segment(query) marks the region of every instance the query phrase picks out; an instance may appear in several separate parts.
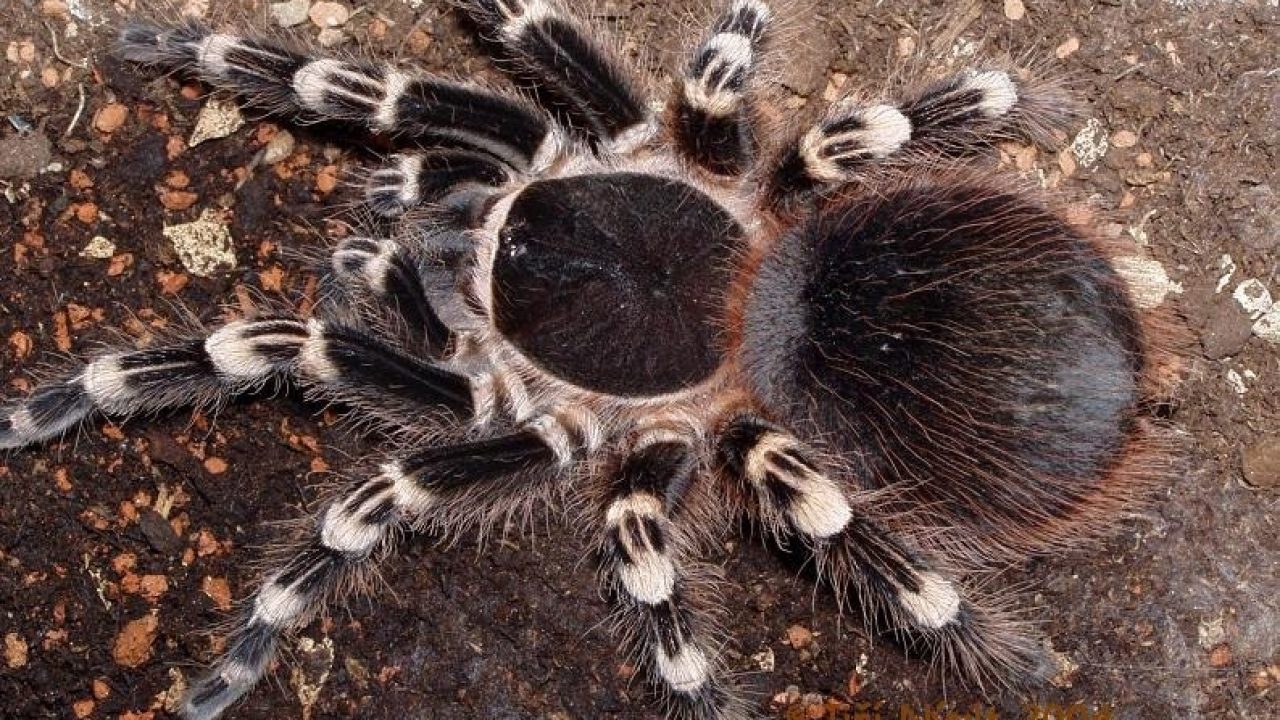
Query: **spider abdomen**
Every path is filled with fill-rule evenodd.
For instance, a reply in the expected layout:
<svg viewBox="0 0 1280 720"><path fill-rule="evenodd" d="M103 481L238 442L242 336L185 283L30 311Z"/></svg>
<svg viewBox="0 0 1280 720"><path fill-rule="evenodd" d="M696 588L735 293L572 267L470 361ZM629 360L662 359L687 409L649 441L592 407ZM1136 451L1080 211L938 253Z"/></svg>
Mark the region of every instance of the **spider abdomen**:
<svg viewBox="0 0 1280 720"><path fill-rule="evenodd" d="M663 394L689 387L708 377L720 365L719 328L725 290L730 280L729 258L736 256L743 233L735 220L704 193L684 183L652 175L622 172L536 181L514 199L500 234L492 274L495 327L512 343L547 372L579 386L608 394L626 396Z"/></svg>
<svg viewBox="0 0 1280 720"><path fill-rule="evenodd" d="M1121 461L1135 431L1145 362L1140 326L1119 278L1091 242L1034 199L970 180L927 179L833 201L782 238L776 251L764 262L747 311L743 353L752 382L768 404L787 421L837 448L851 462L856 480L871 488L900 483L909 506L930 508L996 542L1005 529L1033 527L1071 516Z"/></svg>

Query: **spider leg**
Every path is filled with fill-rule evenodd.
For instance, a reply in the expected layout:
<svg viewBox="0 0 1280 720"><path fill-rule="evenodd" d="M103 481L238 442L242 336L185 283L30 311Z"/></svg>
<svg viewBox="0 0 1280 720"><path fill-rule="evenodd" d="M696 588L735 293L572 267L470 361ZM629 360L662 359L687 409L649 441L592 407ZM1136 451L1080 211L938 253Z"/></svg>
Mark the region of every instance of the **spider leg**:
<svg viewBox="0 0 1280 720"><path fill-rule="evenodd" d="M372 476L353 485L316 517L310 539L262 582L238 628L229 637L224 654L217 660L211 672L191 686L183 702L182 713L189 720L210 720L251 689L266 673L281 637L308 624L328 599L365 584L397 533L412 527L434 527L453 533L489 522L545 497L574 460L578 446L566 444L567 429L553 416L543 416L521 430L498 437L420 450L382 464Z"/></svg>
<svg viewBox="0 0 1280 720"><path fill-rule="evenodd" d="M306 324L290 319L268 318L255 321L238 321L227 324L207 336L147 349L108 353L95 358L67 378L39 386L30 396L12 405L0 407L0 449L18 448L60 435L96 411L123 416L180 406L213 404L240 393L251 391L287 372L308 336Z"/></svg>
<svg viewBox="0 0 1280 720"><path fill-rule="evenodd" d="M539 100L562 120L563 124L592 144L623 152L647 138L652 127L645 99L631 73L608 47L595 40L596 33L553 0L457 0L459 4L491 39L500 45L514 65L509 68L517 79L535 89Z"/></svg>
<svg viewBox="0 0 1280 720"><path fill-rule="evenodd" d="M331 268L342 292L360 304L382 317L394 317L408 335L434 357L442 357L454 342L454 332L442 320L428 297L420 269L425 261L414 249L394 240L363 237L350 237L341 242L330 257Z"/></svg>
<svg viewBox="0 0 1280 720"><path fill-rule="evenodd" d="M388 134L410 144L469 148L492 156L521 172L538 170L559 155L560 145L557 132L544 112L522 101L472 85L362 61L309 57L267 40L213 32L193 22L167 29L135 24L125 27L119 40L120 51L124 58L172 72L187 72L212 85L241 95L249 105L302 123L328 122L351 126L360 131Z"/></svg>
<svg viewBox="0 0 1280 720"><path fill-rule="evenodd" d="M504 184L512 178L503 165L487 155L458 149L442 149L433 151L400 153L392 156L389 163L371 173L365 185L365 205L378 216L389 218L398 217L411 208L426 203L440 202L463 186L497 187Z"/></svg>
<svg viewBox="0 0 1280 720"><path fill-rule="evenodd" d="M710 36L697 48L678 87L669 122L677 147L683 155L703 167L718 174L735 175L745 171L751 163L755 150L747 91L759 48L764 39L771 15L769 6L759 0L735 0L713 24Z"/></svg>
<svg viewBox="0 0 1280 720"><path fill-rule="evenodd" d="M322 321L271 318L233 321L204 336L154 348L112 352L94 358L69 377L37 388L27 399L0 408L0 449L18 448L56 437L96 412L123 417L177 407L215 404L293 375L329 397L348 401L379 416L389 416L407 425L420 417L424 408L437 408L467 418L477 411L491 413L494 377L472 378L415 358L362 330Z"/></svg>
<svg viewBox="0 0 1280 720"><path fill-rule="evenodd" d="M729 422L719 437L720 460L731 475L745 482L757 500L760 518L781 544L796 539L813 554L820 577L831 585L843 607L850 599L858 600L869 628L890 631L910 649L923 648L948 669L977 684L1017 684L1044 675L1048 664L1033 632L1002 607L981 605L927 555L904 541L875 518L873 507L844 492L820 467L811 450L786 431L756 416L744 415Z"/></svg>
<svg viewBox="0 0 1280 720"><path fill-rule="evenodd" d="M694 587L682 565L682 532L674 516L694 473L694 455L689 445L679 438L658 436L646 443L644 437L631 449L611 483L600 550L606 595L612 601L615 625L622 631L627 649L663 689L673 716L693 720L716 720L742 717L745 713L733 688L724 681L721 665L707 639L712 622L691 603Z"/></svg>
<svg viewBox="0 0 1280 720"><path fill-rule="evenodd" d="M966 70L925 87L899 103L866 101L848 97L833 104L822 119L782 150L766 180L766 196L773 205L783 208L828 188L857 180L862 174L885 164L918 162L927 157L968 155L985 150L998 141L1027 138L1044 143L1052 142L1052 133L1063 128L1076 115L1070 101L1053 81L1024 80L1004 69Z"/></svg>

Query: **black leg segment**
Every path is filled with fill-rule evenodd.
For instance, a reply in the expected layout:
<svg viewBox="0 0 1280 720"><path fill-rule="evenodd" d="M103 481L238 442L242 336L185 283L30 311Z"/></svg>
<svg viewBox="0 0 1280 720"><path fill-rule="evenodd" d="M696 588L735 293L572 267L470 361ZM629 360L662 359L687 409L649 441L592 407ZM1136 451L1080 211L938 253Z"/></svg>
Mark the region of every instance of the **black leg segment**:
<svg viewBox="0 0 1280 720"><path fill-rule="evenodd" d="M755 142L751 125L751 110L748 98L750 77L771 16L770 7L758 0L735 0L717 20L711 34L696 50L678 90L670 120L674 138L681 153L697 164L718 174L735 175L748 169L754 152Z"/></svg>
<svg viewBox="0 0 1280 720"><path fill-rule="evenodd" d="M605 44L597 40L593 30L553 0L461 0L461 4L491 40L497 43L509 57L516 78L530 87L544 104L556 114L570 130L597 146L627 142L632 132L643 134L649 115L645 100L637 84L623 64Z"/></svg>

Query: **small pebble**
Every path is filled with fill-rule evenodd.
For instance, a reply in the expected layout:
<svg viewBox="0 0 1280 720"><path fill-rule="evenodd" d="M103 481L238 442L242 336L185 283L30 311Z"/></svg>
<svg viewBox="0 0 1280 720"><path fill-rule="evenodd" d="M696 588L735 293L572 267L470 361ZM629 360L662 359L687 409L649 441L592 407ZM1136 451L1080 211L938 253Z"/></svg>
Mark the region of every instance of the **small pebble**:
<svg viewBox="0 0 1280 720"><path fill-rule="evenodd" d="M172 211L179 211L187 209L191 207L198 201L198 194L189 191L177 190L165 190L160 193L160 201L163 207Z"/></svg>
<svg viewBox="0 0 1280 720"><path fill-rule="evenodd" d="M228 270L237 266L230 231L218 212L211 209L205 209L197 220L189 223L167 226L162 229L163 235L170 239L179 259L189 273L202 277L209 277L221 270Z"/></svg>
<svg viewBox="0 0 1280 720"><path fill-rule="evenodd" d="M1280 435L1271 435L1263 438L1243 450L1242 455L1242 468L1245 481L1253 487L1272 489L1280 487Z"/></svg>
<svg viewBox="0 0 1280 720"><path fill-rule="evenodd" d="M140 666L150 658L159 623L157 615L150 614L141 618L135 619L126 624L115 639L113 650L113 657L116 663L123 666L132 668Z"/></svg>
<svg viewBox="0 0 1280 720"><path fill-rule="evenodd" d="M18 669L24 667L28 661L28 643L20 636L15 633L11 632L5 635L4 640L4 652L7 667L11 669Z"/></svg>
<svg viewBox="0 0 1280 720"><path fill-rule="evenodd" d="M243 126L245 121L238 105L232 98L215 96L208 100L197 117L196 124L188 141L188 147L194 147L208 140L227 137Z"/></svg>
<svg viewBox="0 0 1280 720"><path fill-rule="evenodd" d="M40 12L44 17L61 20L65 20L69 17L68 8L68 4L62 0L42 0L40 7Z"/></svg>
<svg viewBox="0 0 1280 720"><path fill-rule="evenodd" d="M0 138L0 179L30 179L39 174L48 164L52 156L52 144L42 133L34 132L27 134L15 134Z"/></svg>
<svg viewBox="0 0 1280 720"><path fill-rule="evenodd" d="M1080 665L1065 653L1059 652L1051 648L1050 652L1057 671L1054 676L1050 678L1049 683L1055 687L1064 689L1072 687L1080 669Z"/></svg>
<svg viewBox="0 0 1280 720"><path fill-rule="evenodd" d="M29 356L34 348L34 343L29 334L20 331L16 331L9 337L9 343L12 348L15 355L19 360L24 359Z"/></svg>
<svg viewBox="0 0 1280 720"><path fill-rule="evenodd" d="M1233 293L1233 297L1251 320L1255 320L1263 316L1274 304L1270 292L1262 282L1255 278L1251 278L1240 283Z"/></svg>
<svg viewBox="0 0 1280 720"><path fill-rule="evenodd" d="M272 18L276 24L282 27L291 27L301 24L307 20L310 9L310 0L290 0L286 2L272 3L269 9Z"/></svg>
<svg viewBox="0 0 1280 720"><path fill-rule="evenodd" d="M1221 668L1229 666L1232 663L1233 655L1229 644L1223 643L1213 648L1209 654L1209 665L1215 668Z"/></svg>
<svg viewBox="0 0 1280 720"><path fill-rule="evenodd" d="M231 610L232 605L232 599L228 581L224 578L217 578L206 575L201 584L202 592L212 600L216 608L223 611Z"/></svg>
<svg viewBox="0 0 1280 720"><path fill-rule="evenodd" d="M772 648L766 646L763 650L752 655L751 658L758 669L763 672L773 672L776 667L776 659Z"/></svg>
<svg viewBox="0 0 1280 720"><path fill-rule="evenodd" d="M787 641L793 648L798 650L807 647L813 643L813 633L808 629L799 625L792 625L787 630Z"/></svg>
<svg viewBox="0 0 1280 720"><path fill-rule="evenodd" d="M12 63L22 63L31 64L36 58L37 53L34 43L30 40L22 40L18 41L11 41L8 45L6 51L6 59Z"/></svg>
<svg viewBox="0 0 1280 720"><path fill-rule="evenodd" d="M1170 279L1163 265L1156 260L1135 255L1117 257L1112 260L1116 270L1128 285L1135 302L1139 308L1148 309L1161 306L1169 294L1179 294L1183 292L1183 287Z"/></svg>
<svg viewBox="0 0 1280 720"><path fill-rule="evenodd" d="M1253 324L1252 331L1254 335L1267 342L1276 345L1280 345L1280 303L1274 303L1269 310L1260 316Z"/></svg>
<svg viewBox="0 0 1280 720"><path fill-rule="evenodd" d="M308 16L313 24L322 29L340 27L346 23L350 16L350 11L345 5L335 2L318 2L313 5L308 12Z"/></svg>
<svg viewBox="0 0 1280 720"><path fill-rule="evenodd" d="M92 238L88 244L84 247L79 254L83 257L87 257L97 259L110 259L115 255L116 245L110 240L105 237L99 235Z"/></svg>
<svg viewBox="0 0 1280 720"><path fill-rule="evenodd" d="M1080 49L1080 42L1079 38L1072 36L1058 46L1055 50L1055 56L1059 59L1065 59Z"/></svg>
<svg viewBox="0 0 1280 720"><path fill-rule="evenodd" d="M296 144L294 136L287 130L280 130L267 142L262 161L269 165L275 164L289 157L294 151Z"/></svg>
<svg viewBox="0 0 1280 720"><path fill-rule="evenodd" d="M1215 304L1203 326L1201 334L1201 342L1205 356L1211 359L1219 359L1235 355L1243 349L1252 333L1251 322L1248 316L1244 314L1236 303L1228 301L1220 301Z"/></svg>
<svg viewBox="0 0 1280 720"><path fill-rule="evenodd" d="M94 117L93 124L98 131L105 133L111 133L119 129L124 123L128 115L128 108L120 103L111 103L98 110Z"/></svg>
<svg viewBox="0 0 1280 720"><path fill-rule="evenodd" d="M1077 134L1071 145L1071 149L1074 154L1079 165L1085 168L1091 167L1104 157L1109 149L1109 138L1100 121L1091 117Z"/></svg>
<svg viewBox="0 0 1280 720"><path fill-rule="evenodd" d="M1017 21L1023 18L1026 13L1026 9L1022 0L1004 0L1004 13L1007 18Z"/></svg>
<svg viewBox="0 0 1280 720"><path fill-rule="evenodd" d="M1135 146L1138 141L1138 137L1134 132L1127 130L1119 130L1111 137L1111 142L1114 147L1121 148L1129 148Z"/></svg>
<svg viewBox="0 0 1280 720"><path fill-rule="evenodd" d="M336 166L332 165L326 165L317 172L316 183L317 190L322 194L326 195L332 192L338 186L338 170Z"/></svg>
<svg viewBox="0 0 1280 720"><path fill-rule="evenodd" d="M346 42L350 38L345 32L337 28L326 28L317 33L317 41L323 48L331 48L336 47Z"/></svg>

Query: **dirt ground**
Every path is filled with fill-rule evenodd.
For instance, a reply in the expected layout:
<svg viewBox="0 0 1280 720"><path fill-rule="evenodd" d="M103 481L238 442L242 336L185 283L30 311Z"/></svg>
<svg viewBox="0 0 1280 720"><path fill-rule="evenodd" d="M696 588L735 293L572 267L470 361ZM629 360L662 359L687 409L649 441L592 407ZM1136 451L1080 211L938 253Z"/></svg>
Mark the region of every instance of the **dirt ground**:
<svg viewBox="0 0 1280 720"><path fill-rule="evenodd" d="M1091 207L1104 231L1154 259L1196 340L1174 416L1194 450L1184 475L1100 549L1038 561L1010 576L1035 588L1027 599L1054 647L1078 668L1055 686L981 701L838 618L833 601L753 542L732 542L723 549L732 665L756 693L761 712L787 718L919 718L943 700L956 717L1270 718L1280 716L1280 529L1280 340L1264 318L1259 286L1280 297L1280 15L1276 0L1106 0L1062 2L816 2L787 41L779 79L798 109L913 66L936 71L1007 52L1072 76L1088 105L1061 153L1006 147L1001 162ZM0 370L1 396L22 396L47 363L110 341L139 342L182 321L181 305L207 321L254 293L299 298L311 279L296 252L323 244L330 217L353 198L335 179L370 158L295 128L293 144L273 125L252 119L230 136L187 147L203 102L199 89L137 73L109 55L114 30L133 2L0 0ZM336 430L333 416L288 397L239 402L215 419L187 414L88 428L76 439L0 457L0 634L4 634L0 716L152 719L213 651L207 631L252 586L255 548L271 540L274 522L302 514L328 469L341 469L362 446ZM388 590L303 631L288 664L233 712L238 718L652 718L657 716L644 685L631 682L599 620L605 612L580 540L552 521L544 532L442 552L420 539L387 565ZM438 0L368 2L323 40L468 76L493 74L455 15ZM688 37L689 2L608 0L584 5L652 70L671 65ZM235 259L200 278L162 230L202 218L229 226ZM255 26L275 28L263 1L226 3ZM305 19L292 32L316 40L319 26ZM189 1L186 11L206 13L210 2Z"/></svg>

